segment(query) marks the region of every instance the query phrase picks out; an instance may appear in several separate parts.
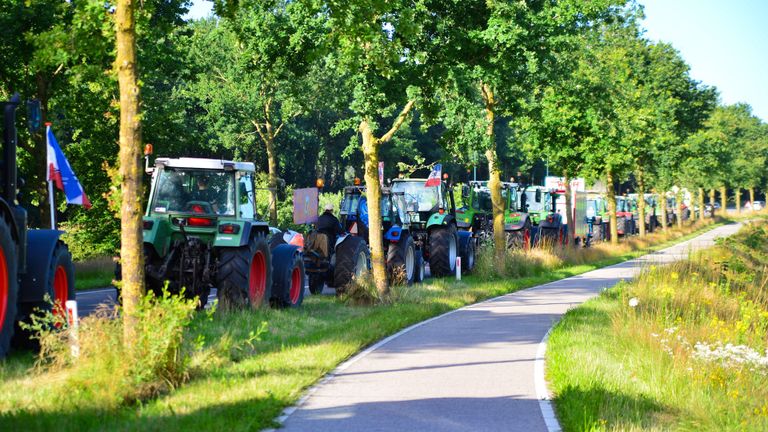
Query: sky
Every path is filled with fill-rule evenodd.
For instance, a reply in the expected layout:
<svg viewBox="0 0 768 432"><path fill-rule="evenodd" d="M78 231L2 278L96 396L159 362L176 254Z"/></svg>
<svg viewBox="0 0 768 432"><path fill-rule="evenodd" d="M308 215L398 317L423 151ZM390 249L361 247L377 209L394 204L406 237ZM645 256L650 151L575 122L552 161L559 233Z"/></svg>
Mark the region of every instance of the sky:
<svg viewBox="0 0 768 432"><path fill-rule="evenodd" d="M643 22L647 37L652 40L668 42L678 50L691 68L691 77L707 85L714 86L719 90L722 104L745 102L752 106L754 115L768 123L768 0L638 0L644 6L646 18ZM186 19L204 17L211 14L212 2L205 0L194 0Z"/></svg>

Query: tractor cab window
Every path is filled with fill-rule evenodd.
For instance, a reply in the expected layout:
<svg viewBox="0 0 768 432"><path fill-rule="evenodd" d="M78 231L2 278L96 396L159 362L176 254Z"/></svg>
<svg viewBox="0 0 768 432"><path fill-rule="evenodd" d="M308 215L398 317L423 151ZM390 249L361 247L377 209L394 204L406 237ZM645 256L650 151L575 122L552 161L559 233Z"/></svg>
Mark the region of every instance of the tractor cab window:
<svg viewBox="0 0 768 432"><path fill-rule="evenodd" d="M353 215L357 214L358 206L361 195L358 191L354 191L345 193L342 199L340 206L340 214L345 215Z"/></svg>
<svg viewBox="0 0 768 432"><path fill-rule="evenodd" d="M518 211L518 195L516 189L512 187L508 187L510 188L503 189L503 197L505 201L509 203L509 210Z"/></svg>
<svg viewBox="0 0 768 432"><path fill-rule="evenodd" d="M480 210L489 212L492 211L492 201L490 191L486 189L479 189L476 193L473 202L473 207Z"/></svg>
<svg viewBox="0 0 768 432"><path fill-rule="evenodd" d="M399 181L394 183L392 187L393 193L402 193L405 204L406 211L413 212L435 212L441 207L446 208L445 204L442 200L442 196L437 186L426 187L423 181Z"/></svg>
<svg viewBox="0 0 768 432"><path fill-rule="evenodd" d="M154 212L163 213L176 212L234 216L235 190L234 173L206 170L167 168L160 171L155 187L152 208Z"/></svg>
<svg viewBox="0 0 768 432"><path fill-rule="evenodd" d="M247 219L255 219L255 203L254 184L254 180L251 173L244 172L239 175L238 183L239 187L239 208L240 218Z"/></svg>

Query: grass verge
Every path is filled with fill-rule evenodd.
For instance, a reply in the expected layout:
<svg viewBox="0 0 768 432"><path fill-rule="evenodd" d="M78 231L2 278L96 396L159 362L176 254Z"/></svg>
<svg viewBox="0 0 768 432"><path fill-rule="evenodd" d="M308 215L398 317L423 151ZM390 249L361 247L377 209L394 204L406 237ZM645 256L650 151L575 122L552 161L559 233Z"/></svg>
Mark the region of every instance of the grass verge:
<svg viewBox="0 0 768 432"><path fill-rule="evenodd" d="M97 288L101 288L111 286L114 275L115 265L111 257L100 257L80 262L75 262L75 284L76 290L83 290Z"/></svg>
<svg viewBox="0 0 768 432"><path fill-rule="evenodd" d="M326 296L314 296L306 299L302 308L295 310L261 310L217 314L213 317L199 313L186 330L185 340L191 341L186 385L170 388L148 399L140 399L116 406L106 404L100 396L109 391L110 380L95 379L93 384L83 383L71 369L31 369L35 358L27 354L17 354L0 366L0 430L39 430L55 428L70 430L183 430L190 428L220 430L256 430L273 425L273 420L285 407L294 403L306 389L341 362L368 345L407 326L445 312L492 297L578 274L641 255L651 249L661 247L713 226L709 225L654 236L642 241L632 240L616 248L605 246L580 251L560 252L533 251L527 254L511 253L517 277L509 278L469 276L459 283L448 279L435 279L418 286L396 288L390 301L372 306L354 306ZM102 390L91 388L99 382L108 383ZM107 365L99 374L111 373Z"/></svg>
<svg viewBox="0 0 768 432"><path fill-rule="evenodd" d="M768 225L761 222L748 226L733 238L720 241L716 247L701 253L688 261L658 268L652 266L633 282L621 284L568 313L552 332L548 346L547 374L555 399L556 411L564 430L718 430L768 430L768 272Z"/></svg>

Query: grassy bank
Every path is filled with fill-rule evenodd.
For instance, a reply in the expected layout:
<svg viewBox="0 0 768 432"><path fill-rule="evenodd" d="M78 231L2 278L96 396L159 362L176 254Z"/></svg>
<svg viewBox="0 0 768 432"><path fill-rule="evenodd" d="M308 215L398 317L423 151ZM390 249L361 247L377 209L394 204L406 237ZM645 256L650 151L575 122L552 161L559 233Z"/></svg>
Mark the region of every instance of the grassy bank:
<svg viewBox="0 0 768 432"><path fill-rule="evenodd" d="M184 360L173 364L175 376L184 376L184 385L164 383L162 372L157 377L154 392L146 393L146 381L138 385L127 376L107 379L103 375L119 375L132 368L124 366L119 356L111 356L109 361L84 365L78 363L58 368L44 367L31 370L34 360L30 354L17 354L0 366L0 430L38 430L56 428L70 430L164 430L204 429L255 430L270 426L281 410L295 402L304 390L341 362L366 346L409 325L462 306L517 290L581 273L636 256L691 235L697 230L710 229L710 225L655 235L643 240L631 240L617 247L603 245L591 249L547 252L538 250L527 253L510 253L504 265L491 262L487 254L480 258L478 276L467 277L461 282L445 279L430 280L422 285L394 289L391 297L375 306L353 306L328 296L315 296L306 299L303 307L296 310L263 310L248 312L197 314L184 333L185 346L177 352Z"/></svg>
<svg viewBox="0 0 768 432"><path fill-rule="evenodd" d="M749 226L732 238L721 241L717 246L685 262L659 268L651 267L634 282L620 285L568 313L551 334L547 357L547 372L558 416L565 431L584 430L768 430L768 274L768 224L761 222Z"/></svg>
<svg viewBox="0 0 768 432"><path fill-rule="evenodd" d="M114 277L115 265L111 257L100 257L74 263L76 276L75 285L77 290L81 290L106 287L111 286Z"/></svg>

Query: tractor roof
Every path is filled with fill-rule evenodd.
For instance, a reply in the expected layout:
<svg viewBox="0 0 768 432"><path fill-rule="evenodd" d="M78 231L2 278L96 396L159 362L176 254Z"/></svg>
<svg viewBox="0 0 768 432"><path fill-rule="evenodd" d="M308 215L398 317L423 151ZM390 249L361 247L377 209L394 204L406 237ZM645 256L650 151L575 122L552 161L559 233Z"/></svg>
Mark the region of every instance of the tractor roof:
<svg viewBox="0 0 768 432"><path fill-rule="evenodd" d="M190 158L183 157L181 158L156 158L155 165L159 167L183 168L217 170L234 170L251 172L255 172L255 165L251 162L238 162L218 159Z"/></svg>

